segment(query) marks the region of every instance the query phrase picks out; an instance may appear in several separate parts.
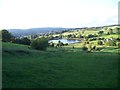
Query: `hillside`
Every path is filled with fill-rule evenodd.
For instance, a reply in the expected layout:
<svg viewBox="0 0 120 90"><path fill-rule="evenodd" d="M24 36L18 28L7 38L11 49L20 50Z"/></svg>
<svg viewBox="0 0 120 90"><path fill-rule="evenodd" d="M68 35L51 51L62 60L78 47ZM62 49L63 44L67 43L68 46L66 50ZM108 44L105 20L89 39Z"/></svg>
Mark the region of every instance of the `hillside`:
<svg viewBox="0 0 120 90"><path fill-rule="evenodd" d="M53 27L47 27L43 28L37 28L23 29L8 29L9 33L10 32L15 36L25 36L33 34L47 33L48 33L52 31L56 32L57 31L61 31L70 29L71 28L67 28Z"/></svg>
<svg viewBox="0 0 120 90"><path fill-rule="evenodd" d="M2 50L3 60L3 88L114 88L118 87L118 63L117 56L118 56L117 52L110 52L102 51L90 53L83 52L79 47L74 49L70 47L73 45L66 46L68 47L58 48L49 48L48 47L46 51L39 51L30 49L27 47L29 46L10 43L2 43L3 51ZM78 46L79 44L80 43L76 44ZM111 50L113 49L115 48L111 48Z"/></svg>

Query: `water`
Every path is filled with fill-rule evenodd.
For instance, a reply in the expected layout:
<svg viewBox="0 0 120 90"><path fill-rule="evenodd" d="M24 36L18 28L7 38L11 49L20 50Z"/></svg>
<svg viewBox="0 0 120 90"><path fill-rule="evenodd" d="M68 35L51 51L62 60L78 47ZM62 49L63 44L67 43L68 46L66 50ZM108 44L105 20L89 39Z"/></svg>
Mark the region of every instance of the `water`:
<svg viewBox="0 0 120 90"><path fill-rule="evenodd" d="M79 40L71 40L63 39L60 39L56 40L51 40L48 42L58 43L58 41L60 41L64 43L64 44L67 43L69 44L74 43L82 42Z"/></svg>

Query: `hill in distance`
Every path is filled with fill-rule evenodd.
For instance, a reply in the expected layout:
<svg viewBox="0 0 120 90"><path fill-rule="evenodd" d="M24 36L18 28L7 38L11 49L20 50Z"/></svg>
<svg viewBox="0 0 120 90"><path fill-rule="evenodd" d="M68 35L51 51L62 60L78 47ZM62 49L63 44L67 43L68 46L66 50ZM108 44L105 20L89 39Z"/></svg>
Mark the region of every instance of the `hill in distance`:
<svg viewBox="0 0 120 90"><path fill-rule="evenodd" d="M52 31L55 32L57 31L58 33L60 31L72 29L73 28L68 28L54 27L45 27L43 28L37 28L23 29L8 29L9 33L10 31L14 36L18 36L25 35L23 36L27 35L36 34L44 33L48 33Z"/></svg>
<svg viewBox="0 0 120 90"><path fill-rule="evenodd" d="M72 30L81 29L88 28L88 27L78 28L69 28L55 27L44 27L40 28L36 28L24 29L6 29L13 34L15 36L25 36L33 34L38 34L43 33L41 34L52 32L52 31L55 32L60 32L66 30ZM116 24L114 25L110 25L95 27L89 27L90 28L100 28L107 27L116 26L120 26Z"/></svg>

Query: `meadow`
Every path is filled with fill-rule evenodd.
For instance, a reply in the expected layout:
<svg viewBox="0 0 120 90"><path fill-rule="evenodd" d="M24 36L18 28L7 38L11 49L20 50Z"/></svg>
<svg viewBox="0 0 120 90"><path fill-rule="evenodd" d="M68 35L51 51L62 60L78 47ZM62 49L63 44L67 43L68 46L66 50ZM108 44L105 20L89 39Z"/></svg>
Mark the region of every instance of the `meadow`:
<svg viewBox="0 0 120 90"><path fill-rule="evenodd" d="M41 51L30 49L27 45L23 45L10 43L4 43L3 41L2 46L2 53L3 57L2 64L3 69L2 73L3 73L2 77L3 81L2 86L3 84L3 88L117 88L118 86L118 50L111 46L112 47L107 47L100 51L94 51L96 52L89 53L82 51L80 43L72 44L65 46L61 48L48 47L46 51ZM73 49L72 47L74 44L75 48Z"/></svg>

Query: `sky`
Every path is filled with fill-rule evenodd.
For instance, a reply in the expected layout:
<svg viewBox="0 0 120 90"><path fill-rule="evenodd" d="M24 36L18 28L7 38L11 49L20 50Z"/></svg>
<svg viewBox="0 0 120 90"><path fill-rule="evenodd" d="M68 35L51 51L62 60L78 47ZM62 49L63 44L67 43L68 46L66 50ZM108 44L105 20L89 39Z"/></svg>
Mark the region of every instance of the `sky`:
<svg viewBox="0 0 120 90"><path fill-rule="evenodd" d="M25 29L29 28L48 27L57 27L74 28L87 27L100 26L116 24L118 23L118 4L119 0L0 0L0 28L5 29Z"/></svg>

